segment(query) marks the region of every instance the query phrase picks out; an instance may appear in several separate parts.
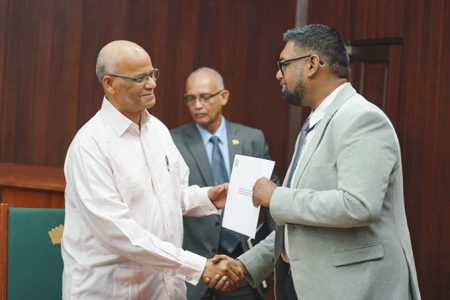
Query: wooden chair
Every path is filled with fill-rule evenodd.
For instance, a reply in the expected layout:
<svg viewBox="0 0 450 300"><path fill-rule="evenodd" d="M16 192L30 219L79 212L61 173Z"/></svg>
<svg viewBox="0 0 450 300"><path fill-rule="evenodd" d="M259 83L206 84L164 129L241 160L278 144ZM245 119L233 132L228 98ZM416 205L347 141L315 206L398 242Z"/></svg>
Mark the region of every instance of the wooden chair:
<svg viewBox="0 0 450 300"><path fill-rule="evenodd" d="M30 299L44 300L61 299L62 293L61 287L63 264L60 249L60 243L62 235L64 219L64 209L28 208L14 208L2 203L0 207L0 293L1 299L15 300Z"/></svg>

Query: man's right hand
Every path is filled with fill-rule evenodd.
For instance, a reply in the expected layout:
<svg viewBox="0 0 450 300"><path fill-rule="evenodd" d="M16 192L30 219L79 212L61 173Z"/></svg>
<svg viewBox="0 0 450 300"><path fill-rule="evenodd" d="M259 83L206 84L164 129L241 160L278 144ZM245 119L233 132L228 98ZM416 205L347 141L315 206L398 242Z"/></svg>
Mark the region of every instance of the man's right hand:
<svg viewBox="0 0 450 300"><path fill-rule="evenodd" d="M213 259L208 259L204 270L202 276L202 281L206 284L211 288L224 292L233 290L238 287L245 278L245 274L242 272L243 270L233 259L225 255L216 255Z"/></svg>
<svg viewBox="0 0 450 300"><path fill-rule="evenodd" d="M215 264L226 263L227 267L232 270L234 274L238 274L239 279L238 281L232 280L232 283L226 278L222 277L217 274L210 278L204 283L208 285L209 288L217 290L224 292L225 291L230 291L235 289L240 286L243 281L248 274L248 272L244 265L239 261L225 255L217 255L210 260Z"/></svg>

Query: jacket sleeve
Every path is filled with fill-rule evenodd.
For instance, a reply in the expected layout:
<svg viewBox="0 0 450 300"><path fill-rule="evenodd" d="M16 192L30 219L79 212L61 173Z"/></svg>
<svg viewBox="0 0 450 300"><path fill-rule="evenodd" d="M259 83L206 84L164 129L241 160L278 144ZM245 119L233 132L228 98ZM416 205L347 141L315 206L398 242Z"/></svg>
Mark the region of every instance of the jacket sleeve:
<svg viewBox="0 0 450 300"><path fill-rule="evenodd" d="M273 231L266 239L262 241L253 248L239 256L237 259L243 263L250 275L250 276L246 278L249 283L254 287L255 287L268 277L272 273L274 269L273 257L275 236L275 231Z"/></svg>

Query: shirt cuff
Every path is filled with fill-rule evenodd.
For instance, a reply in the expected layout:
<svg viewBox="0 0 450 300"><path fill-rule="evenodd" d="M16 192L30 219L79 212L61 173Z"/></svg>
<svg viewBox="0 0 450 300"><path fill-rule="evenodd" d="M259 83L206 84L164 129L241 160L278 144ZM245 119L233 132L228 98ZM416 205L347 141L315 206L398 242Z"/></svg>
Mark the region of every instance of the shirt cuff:
<svg viewBox="0 0 450 300"><path fill-rule="evenodd" d="M193 285L197 285L200 280L206 265L206 261L207 259L201 256L196 254L189 251L183 251L181 256L181 260L186 263L181 265L175 272L173 276L177 278L185 281Z"/></svg>

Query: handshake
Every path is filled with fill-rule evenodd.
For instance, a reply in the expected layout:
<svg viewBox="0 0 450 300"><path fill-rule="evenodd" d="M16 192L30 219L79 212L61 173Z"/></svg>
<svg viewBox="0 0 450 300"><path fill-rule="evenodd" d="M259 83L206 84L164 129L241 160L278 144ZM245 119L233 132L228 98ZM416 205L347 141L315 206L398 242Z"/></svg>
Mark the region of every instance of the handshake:
<svg viewBox="0 0 450 300"><path fill-rule="evenodd" d="M248 274L248 272L244 265L239 261L231 258L225 255L217 255L212 258L207 260L206 265L201 278L204 284L206 284L209 288L225 292L231 291L235 289L240 286L240 285Z"/></svg>

